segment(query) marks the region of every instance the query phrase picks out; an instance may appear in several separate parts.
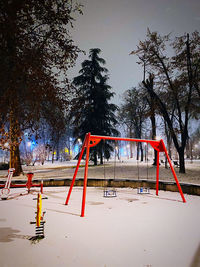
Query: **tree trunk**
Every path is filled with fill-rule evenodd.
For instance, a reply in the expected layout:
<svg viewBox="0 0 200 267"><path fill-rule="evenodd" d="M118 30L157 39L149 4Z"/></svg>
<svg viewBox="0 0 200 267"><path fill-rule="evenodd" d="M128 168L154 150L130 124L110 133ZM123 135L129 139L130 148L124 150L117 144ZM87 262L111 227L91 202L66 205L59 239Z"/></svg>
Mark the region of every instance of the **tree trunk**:
<svg viewBox="0 0 200 267"><path fill-rule="evenodd" d="M97 163L97 151L95 147L94 149L94 164L96 167Z"/></svg>
<svg viewBox="0 0 200 267"><path fill-rule="evenodd" d="M103 144L102 142L101 144L99 144L100 159L100 164L103 165L105 158L105 151L103 151L103 149L105 150L105 144L103 148ZM103 159L104 157L104 161Z"/></svg>
<svg viewBox="0 0 200 267"><path fill-rule="evenodd" d="M166 155L165 156L165 169L169 168L168 167L168 161Z"/></svg>
<svg viewBox="0 0 200 267"><path fill-rule="evenodd" d="M171 160L172 157L171 152L172 137L171 139L170 133L168 129L166 121L164 119L165 133L165 134L167 138L167 144L168 154ZM165 167L167 170L168 166L168 161L166 155L165 157Z"/></svg>
<svg viewBox="0 0 200 267"><path fill-rule="evenodd" d="M137 143L137 155L136 160L139 160L139 143Z"/></svg>
<svg viewBox="0 0 200 267"><path fill-rule="evenodd" d="M141 163L143 161L144 155L143 150L142 143L140 143L140 147L141 155Z"/></svg>
<svg viewBox="0 0 200 267"><path fill-rule="evenodd" d="M103 153L101 153L100 156L100 164L103 165Z"/></svg>
<svg viewBox="0 0 200 267"><path fill-rule="evenodd" d="M131 141L130 146L130 158L133 158L133 151L132 147L133 145Z"/></svg>
<svg viewBox="0 0 200 267"><path fill-rule="evenodd" d="M15 168L14 176L18 176L22 173L22 169L21 165L20 156L19 146L20 142L20 134L19 125L17 121L14 117L12 110L10 113L10 130L9 128L10 140L10 160L9 167L11 168Z"/></svg>
<svg viewBox="0 0 200 267"><path fill-rule="evenodd" d="M130 142L130 158L133 158L133 152L132 145L133 147L133 142ZM129 137L132 138L132 127L130 127Z"/></svg>
<svg viewBox="0 0 200 267"><path fill-rule="evenodd" d="M150 115L152 130L152 140L155 140L156 138L156 126L155 111L153 106L151 108L151 117ZM154 150L154 154L153 165L156 166L157 164L157 152L158 151ZM154 102L155 102L151 96L152 99L151 100L152 106L153 104L154 106Z"/></svg>
<svg viewBox="0 0 200 267"><path fill-rule="evenodd" d="M13 176L19 176L22 172L21 162L20 159L19 144L15 145L11 145L10 148L10 166L8 167L13 168L15 168L15 171Z"/></svg>
<svg viewBox="0 0 200 267"><path fill-rule="evenodd" d="M60 156L59 143L58 144L56 150L56 160L59 161Z"/></svg>
<svg viewBox="0 0 200 267"><path fill-rule="evenodd" d="M157 166L157 152L154 148L154 154L153 165L156 166Z"/></svg>
<svg viewBox="0 0 200 267"><path fill-rule="evenodd" d="M189 159L190 157L190 139L187 140L186 149L186 158Z"/></svg>
<svg viewBox="0 0 200 267"><path fill-rule="evenodd" d="M54 162L54 154L55 148L53 146L52 155L52 165Z"/></svg>
<svg viewBox="0 0 200 267"><path fill-rule="evenodd" d="M184 153L184 149L180 148L179 150L178 148L179 160L179 165L180 165L179 169L179 173L185 173L185 166Z"/></svg>

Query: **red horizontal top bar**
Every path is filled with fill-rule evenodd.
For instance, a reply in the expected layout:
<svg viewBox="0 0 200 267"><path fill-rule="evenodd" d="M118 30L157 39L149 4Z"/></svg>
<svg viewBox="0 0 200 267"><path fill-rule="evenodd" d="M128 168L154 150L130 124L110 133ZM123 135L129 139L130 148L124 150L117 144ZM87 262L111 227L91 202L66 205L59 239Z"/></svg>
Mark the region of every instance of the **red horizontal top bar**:
<svg viewBox="0 0 200 267"><path fill-rule="evenodd" d="M95 139L113 140L129 141L141 142L152 143L160 143L161 140L155 140L141 139L127 138L119 137L103 136L95 135L91 135L90 138L90 140Z"/></svg>

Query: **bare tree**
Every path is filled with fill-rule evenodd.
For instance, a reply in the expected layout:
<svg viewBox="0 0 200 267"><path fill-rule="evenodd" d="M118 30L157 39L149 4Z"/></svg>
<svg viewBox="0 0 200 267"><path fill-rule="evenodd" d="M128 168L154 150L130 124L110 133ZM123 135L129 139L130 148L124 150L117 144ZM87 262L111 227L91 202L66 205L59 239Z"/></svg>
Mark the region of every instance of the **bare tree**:
<svg viewBox="0 0 200 267"><path fill-rule="evenodd" d="M198 110L199 103L196 100L196 92L198 91L196 87L199 70L199 56L200 54L198 48L200 43L194 40L199 40L199 34L196 32L192 34L191 41L188 34L178 38L171 44L176 54L172 58L166 56L166 42L169 41L169 35L161 36L156 32L151 32L148 28L147 38L144 42L140 42L137 48L133 53L139 55L141 54L147 57L149 66L151 66L151 72L148 79L144 80L143 83L145 87L151 96L156 101L157 107L162 115L167 124L175 146L179 155L180 172L185 173L184 151L185 149L188 137L188 123L191 115L194 109L193 105L195 105L195 110ZM174 112L175 123L171 120L172 108L171 110L172 105L168 105L170 99L173 101L175 107Z"/></svg>
<svg viewBox="0 0 200 267"><path fill-rule="evenodd" d="M127 90L124 95L124 100L120 108L119 115L119 119L121 123L126 125L129 130L129 135L131 138L133 137L141 139L143 133L144 123L146 119L147 109L147 103L146 99L143 95L138 89L134 88ZM143 150L142 143L138 143L137 150L137 159L139 159L139 148L141 152L141 161L143 161Z"/></svg>

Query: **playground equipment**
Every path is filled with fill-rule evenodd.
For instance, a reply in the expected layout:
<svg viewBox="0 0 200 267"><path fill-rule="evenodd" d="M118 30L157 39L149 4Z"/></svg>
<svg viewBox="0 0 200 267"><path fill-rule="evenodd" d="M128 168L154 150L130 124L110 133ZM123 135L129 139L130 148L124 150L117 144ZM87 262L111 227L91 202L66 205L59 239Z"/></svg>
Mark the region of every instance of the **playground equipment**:
<svg viewBox="0 0 200 267"><path fill-rule="evenodd" d="M137 189L137 193L140 194L150 194L150 189L148 188L140 187L138 188Z"/></svg>
<svg viewBox="0 0 200 267"><path fill-rule="evenodd" d="M45 221L43 220L45 212L42 213L42 199L48 199L45 197L46 198L42 198L41 193L38 193L37 200L37 205L36 218L35 216L36 220L35 222L30 222L30 224L35 224L35 237L31 238L33 239L38 238L42 238L46 237L44 235L44 227Z"/></svg>
<svg viewBox="0 0 200 267"><path fill-rule="evenodd" d="M163 140L153 140L139 139L127 138L115 137L105 136L91 135L91 133L87 133L84 140L83 144L78 161L74 174L70 187L66 200L65 205L68 205L69 200L74 184L79 167L85 148L86 150L86 156L85 167L84 178L83 191L82 202L81 217L84 217L85 208L87 183L88 169L89 158L90 148L95 146L102 140L117 140L135 142L144 142L151 145L157 152L157 159L156 180L156 195L158 195L159 185L159 154L160 152L164 152L166 156L170 166L173 175L179 191L183 202L186 202L185 198L183 194L182 190L177 177L170 159L165 146Z"/></svg>
<svg viewBox="0 0 200 267"><path fill-rule="evenodd" d="M117 197L117 193L115 188L110 189L108 188L107 188L106 184L104 184L103 197L109 197L107 198ZM104 182L106 182L106 178L105 163L105 139L104 142L104 163L103 161L104 167ZM115 151L114 166L114 176L113 180L115 180L115 176L116 160L116 152L117 148L115 144Z"/></svg>
<svg viewBox="0 0 200 267"><path fill-rule="evenodd" d="M27 183L25 184L12 184L11 181L12 177L15 170L14 168L10 168L8 171L8 174L6 182L4 187L1 191L1 198L2 200L6 200L8 197L10 192L10 188L13 187L21 188L26 187L28 189L28 193L30 193L30 188L33 187L40 187L40 190L42 194L43 192L43 182L42 180L40 184L34 184L32 183L32 179L34 175L33 173L27 173ZM1 187L4 185L0 185Z"/></svg>
<svg viewBox="0 0 200 267"><path fill-rule="evenodd" d="M43 179L40 184L34 184L32 183L32 179L34 175L34 174L30 172L31 173L27 173L27 180L28 178L26 185L25 186L27 187L28 191L29 194L30 192L30 188L33 187L40 187L40 190L42 194L43 192Z"/></svg>
<svg viewBox="0 0 200 267"><path fill-rule="evenodd" d="M116 190L114 189L110 189L110 191L107 187L105 190L104 188L104 195L102 196L106 197L110 197L108 198L113 197L117 197Z"/></svg>
<svg viewBox="0 0 200 267"><path fill-rule="evenodd" d="M149 143L145 144L144 150L144 154L143 157L145 157L146 165L146 178L148 181L149 173L149 167L148 160L149 162L148 155L148 144ZM141 144L141 143L139 140L137 143L137 172L138 180L140 180L140 167L139 156L139 152Z"/></svg>
<svg viewBox="0 0 200 267"><path fill-rule="evenodd" d="M13 176L13 174L15 170L14 168L10 168L8 171L8 174L6 182L4 187L1 191L1 198L2 200L6 200L8 198L10 191L11 180Z"/></svg>

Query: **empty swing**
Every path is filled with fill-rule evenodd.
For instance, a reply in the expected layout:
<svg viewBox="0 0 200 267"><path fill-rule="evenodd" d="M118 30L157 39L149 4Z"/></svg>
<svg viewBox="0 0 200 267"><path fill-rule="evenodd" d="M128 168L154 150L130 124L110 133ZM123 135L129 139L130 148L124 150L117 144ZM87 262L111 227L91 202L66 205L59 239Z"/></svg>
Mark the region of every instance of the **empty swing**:
<svg viewBox="0 0 200 267"><path fill-rule="evenodd" d="M105 183L106 179L105 163L105 139L104 141L104 158L103 156L104 161L103 159L104 163L103 161L104 167L104 186L103 197L107 197L109 198L118 196L116 194L116 189L114 188L110 189L107 187L107 183ZM114 176L113 181L115 180L115 176L116 160L116 147L115 145L115 150L114 165Z"/></svg>
<svg viewBox="0 0 200 267"><path fill-rule="evenodd" d="M150 194L150 188L148 187L144 187L142 186L137 188L137 193L140 194ZM147 165L146 168L147 174L146 172L147 176L147 181L148 179L148 142L147 144L147 149L145 146L145 156ZM137 159L137 164L138 176L138 180L140 179L139 174L139 144L141 147L141 143L138 142L138 146Z"/></svg>

